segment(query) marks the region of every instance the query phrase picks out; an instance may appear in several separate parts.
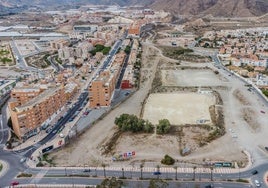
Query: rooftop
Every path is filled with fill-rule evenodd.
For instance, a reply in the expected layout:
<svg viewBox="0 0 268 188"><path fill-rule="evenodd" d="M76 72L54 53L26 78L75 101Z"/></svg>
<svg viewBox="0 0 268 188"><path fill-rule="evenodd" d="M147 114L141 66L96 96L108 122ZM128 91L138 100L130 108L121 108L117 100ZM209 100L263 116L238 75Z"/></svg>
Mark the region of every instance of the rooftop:
<svg viewBox="0 0 268 188"><path fill-rule="evenodd" d="M53 95L59 90L62 88L60 87L53 87L55 88L50 88L46 90L36 97L29 101L23 105L18 107L16 107L16 109L18 112L23 111L38 104L47 99Z"/></svg>

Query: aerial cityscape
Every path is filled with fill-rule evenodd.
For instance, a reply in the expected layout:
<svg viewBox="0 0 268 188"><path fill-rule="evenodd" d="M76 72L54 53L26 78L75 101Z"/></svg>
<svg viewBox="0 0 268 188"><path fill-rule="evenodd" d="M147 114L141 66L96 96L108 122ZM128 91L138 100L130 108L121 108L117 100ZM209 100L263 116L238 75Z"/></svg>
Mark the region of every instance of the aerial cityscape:
<svg viewBox="0 0 268 188"><path fill-rule="evenodd" d="M35 188L39 187L116 188L216 188L268 187L268 0L146 0L142 1L132 0L0 0L0 187L20 187Z"/></svg>

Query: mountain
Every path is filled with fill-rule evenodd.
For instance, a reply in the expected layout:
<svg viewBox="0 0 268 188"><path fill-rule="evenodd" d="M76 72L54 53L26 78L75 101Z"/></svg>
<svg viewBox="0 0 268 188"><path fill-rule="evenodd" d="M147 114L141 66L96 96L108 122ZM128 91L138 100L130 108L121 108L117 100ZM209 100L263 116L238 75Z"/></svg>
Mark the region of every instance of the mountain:
<svg viewBox="0 0 268 188"><path fill-rule="evenodd" d="M155 0L151 7L158 10L165 10L173 13L174 14L188 15L211 14L214 16L235 17L235 16L239 17L250 16L257 16L262 15L268 12L268 0L164 0L166 1L160 0Z"/></svg>
<svg viewBox="0 0 268 188"><path fill-rule="evenodd" d="M31 6L52 7L65 6L74 7L85 4L92 4L115 5L125 6L130 5L144 5L150 8L158 10L163 10L168 11L176 15L202 15L211 14L214 16L236 17L245 16L257 16L262 15L268 12L268 0L142 0L144 1L138 0L0 0L0 5L5 7L10 6Z"/></svg>

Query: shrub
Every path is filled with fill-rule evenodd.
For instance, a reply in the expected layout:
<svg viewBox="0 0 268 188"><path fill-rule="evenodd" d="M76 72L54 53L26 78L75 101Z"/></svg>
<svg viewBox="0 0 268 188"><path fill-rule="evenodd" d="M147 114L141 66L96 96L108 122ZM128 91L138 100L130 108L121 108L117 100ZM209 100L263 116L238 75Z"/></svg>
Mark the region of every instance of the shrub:
<svg viewBox="0 0 268 188"><path fill-rule="evenodd" d="M165 155L163 159L161 161L162 164L169 165L173 165L175 162L175 160L171 157L169 155Z"/></svg>
<svg viewBox="0 0 268 188"><path fill-rule="evenodd" d="M157 126L157 134L164 134L168 133L171 127L169 120L165 119L161 119L163 120L159 120L159 124Z"/></svg>
<svg viewBox="0 0 268 188"><path fill-rule="evenodd" d="M123 114L118 117L115 118L115 122L114 123L118 126L121 131L130 131L135 133L136 132L144 132L148 133L153 131L153 125L148 121L146 121L137 117L138 116L127 114Z"/></svg>

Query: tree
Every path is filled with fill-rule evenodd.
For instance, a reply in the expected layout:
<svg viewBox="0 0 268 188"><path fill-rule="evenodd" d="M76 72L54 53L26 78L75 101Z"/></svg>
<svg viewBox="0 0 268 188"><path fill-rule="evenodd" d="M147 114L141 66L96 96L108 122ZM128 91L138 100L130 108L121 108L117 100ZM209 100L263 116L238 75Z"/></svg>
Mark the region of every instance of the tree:
<svg viewBox="0 0 268 188"><path fill-rule="evenodd" d="M210 167L211 173L211 181L213 181L213 167Z"/></svg>
<svg viewBox="0 0 268 188"><path fill-rule="evenodd" d="M106 164L103 163L102 165L104 172L104 176L106 179L106 168L105 170Z"/></svg>
<svg viewBox="0 0 268 188"><path fill-rule="evenodd" d="M163 120L159 120L159 124L157 126L157 134L164 134L168 133L171 127L170 123L168 119L161 119Z"/></svg>
<svg viewBox="0 0 268 188"><path fill-rule="evenodd" d="M173 165L175 162L175 160L171 157L169 155L165 155L163 159L161 161L162 164L169 165Z"/></svg>
<svg viewBox="0 0 268 188"><path fill-rule="evenodd" d="M131 46L127 45L125 48L124 52L127 54L130 54L131 48Z"/></svg>
<svg viewBox="0 0 268 188"><path fill-rule="evenodd" d="M198 167L194 166L193 169L193 181L195 181L196 169Z"/></svg>
<svg viewBox="0 0 268 188"><path fill-rule="evenodd" d="M127 114L123 114L118 117L115 118L115 122L114 123L118 126L121 131L130 131L135 133L138 132L144 132L148 133L153 131L153 125L148 121L146 121L137 117L138 116Z"/></svg>
<svg viewBox="0 0 268 188"><path fill-rule="evenodd" d="M109 179L107 178L102 181L100 185L97 185L97 188L121 188L123 184L123 181L122 180L118 180L114 177L113 177Z"/></svg>
<svg viewBox="0 0 268 188"><path fill-rule="evenodd" d="M156 179L158 180L153 179L151 181L150 179L149 187L147 188L167 188L169 184L165 181L164 181L161 179Z"/></svg>
<svg viewBox="0 0 268 188"><path fill-rule="evenodd" d="M140 179L143 179L143 169L144 165L142 164L140 164L140 171L141 169L140 174Z"/></svg>
<svg viewBox="0 0 268 188"><path fill-rule="evenodd" d="M175 169L175 180L179 179L177 177L177 171L178 167L176 166L172 167Z"/></svg>

